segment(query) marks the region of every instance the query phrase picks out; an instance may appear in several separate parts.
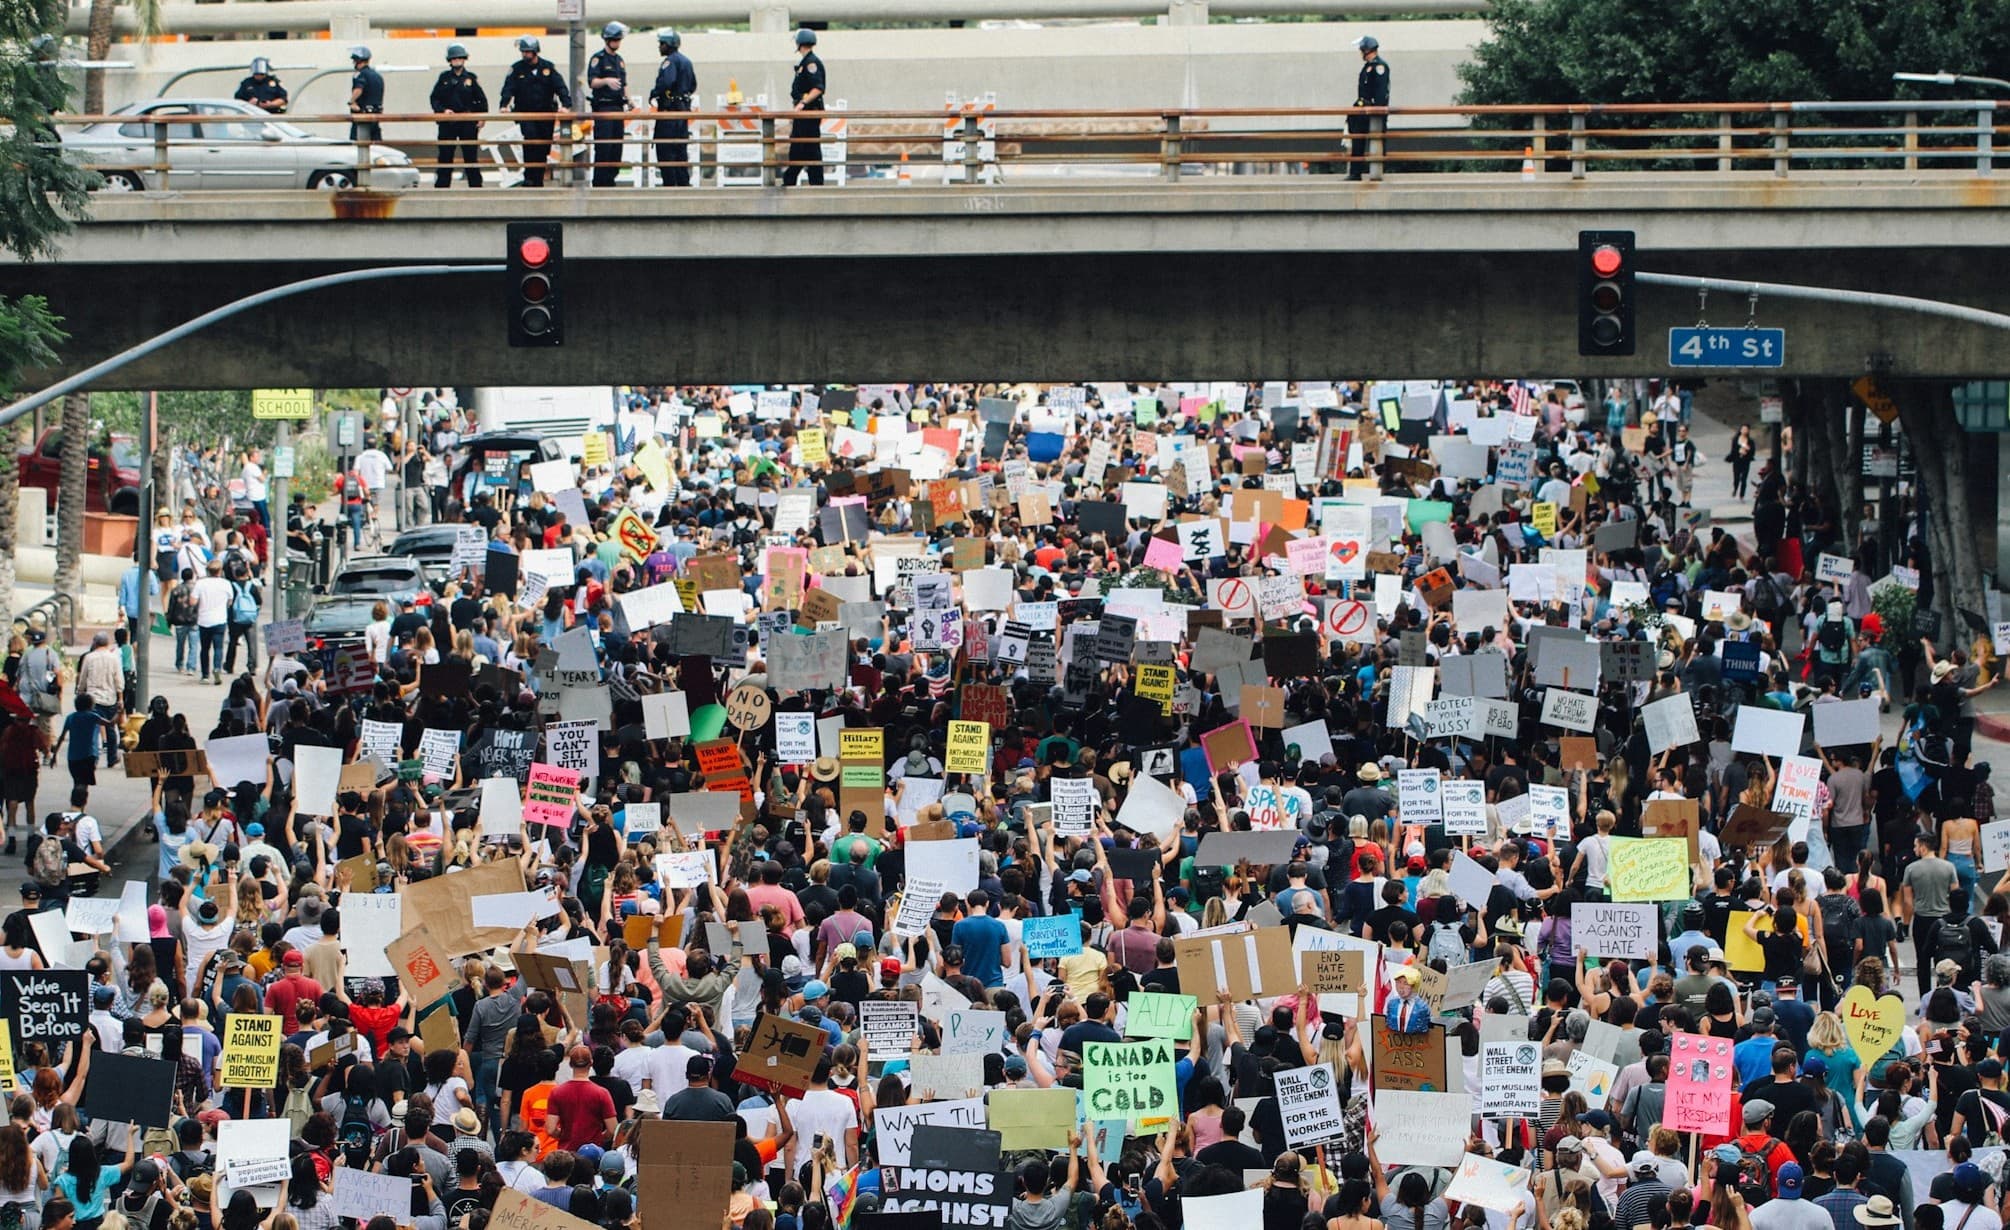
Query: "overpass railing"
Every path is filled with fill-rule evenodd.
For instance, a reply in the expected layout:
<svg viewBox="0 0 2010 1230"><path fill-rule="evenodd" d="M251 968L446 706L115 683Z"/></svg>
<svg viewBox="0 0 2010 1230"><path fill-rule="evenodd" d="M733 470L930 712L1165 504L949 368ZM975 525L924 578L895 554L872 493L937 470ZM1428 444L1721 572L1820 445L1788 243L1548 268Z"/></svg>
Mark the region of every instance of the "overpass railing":
<svg viewBox="0 0 2010 1230"><path fill-rule="evenodd" d="M585 186L597 168L611 169L627 187L654 186L671 170L688 170L694 183L722 186L773 186L790 170L820 166L834 182L992 184L1024 178L1118 176L1176 181L1197 176L1346 174L1376 181L1392 175L1518 175L1526 181L1646 171L1784 177L1807 171L1991 174L2003 130L1994 101L1915 102L1877 100L1619 105L1252 109L999 110L967 106L936 112L839 109L804 113L744 107L710 111L456 115L482 125L476 138L442 143L432 113L374 115L360 128L349 115L255 117L188 113L62 117L65 145L118 186L136 190L245 184L244 165L310 154L344 172L315 181L321 186L375 188L423 185L434 172L466 168L470 149L491 185L518 181L540 143L522 124L550 122L550 182ZM688 125L688 138L656 132L665 122ZM595 121L619 124L619 135L595 138ZM795 135L797 121L818 121L814 134Z"/></svg>

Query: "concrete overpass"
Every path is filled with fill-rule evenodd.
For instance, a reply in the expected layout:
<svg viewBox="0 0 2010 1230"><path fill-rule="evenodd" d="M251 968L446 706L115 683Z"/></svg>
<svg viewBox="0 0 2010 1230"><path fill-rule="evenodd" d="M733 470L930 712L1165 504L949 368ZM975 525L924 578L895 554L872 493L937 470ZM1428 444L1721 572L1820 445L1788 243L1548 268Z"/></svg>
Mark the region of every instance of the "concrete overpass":
<svg viewBox="0 0 2010 1230"><path fill-rule="evenodd" d="M474 275L321 293L235 321L123 372L116 383L135 388L942 379L1281 378L1649 374L1663 370L1666 328L1697 322L1693 295L1643 290L1640 356L1619 361L1578 358L1570 260L1579 228L1636 229L1646 269L1917 294L2010 313L2010 270L2002 249L2010 182L1952 172L1821 175L1601 173L1580 181L1495 175L1400 176L1367 187L1325 177L1221 177L1170 184L572 193L456 192L369 198L366 210L316 193L219 193L103 198L53 263L0 266L0 294L44 293L73 335L63 354L70 371L252 290L355 265L500 260L505 219L549 217L566 221L568 346L554 351L508 349L499 278ZM1887 354L1897 374L1978 378L2010 370L2000 333L1944 320L1798 303L1760 302L1758 323L1788 329L1786 374L1858 374L1868 353ZM1744 306L1712 302L1712 323L1743 323Z"/></svg>

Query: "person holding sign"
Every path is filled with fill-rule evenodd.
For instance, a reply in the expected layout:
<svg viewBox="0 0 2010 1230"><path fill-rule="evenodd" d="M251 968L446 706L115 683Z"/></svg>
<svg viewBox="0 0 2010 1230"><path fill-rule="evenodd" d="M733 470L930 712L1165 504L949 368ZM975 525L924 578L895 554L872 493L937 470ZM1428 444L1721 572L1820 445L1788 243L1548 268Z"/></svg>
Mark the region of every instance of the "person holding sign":
<svg viewBox="0 0 2010 1230"><path fill-rule="evenodd" d="M1414 967L1404 966L1395 970L1392 976L1392 992L1385 1007L1385 1018L1390 1029L1400 1033L1427 1033L1432 1026L1432 1014L1430 1006L1417 991L1421 976Z"/></svg>

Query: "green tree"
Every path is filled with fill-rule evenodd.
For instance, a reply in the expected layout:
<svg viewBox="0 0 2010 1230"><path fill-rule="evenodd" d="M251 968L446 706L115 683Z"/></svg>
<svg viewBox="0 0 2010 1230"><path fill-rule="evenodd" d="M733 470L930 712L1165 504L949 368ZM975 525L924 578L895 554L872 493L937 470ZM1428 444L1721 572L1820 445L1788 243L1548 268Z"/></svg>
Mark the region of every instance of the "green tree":
<svg viewBox="0 0 2010 1230"><path fill-rule="evenodd" d="M66 103L67 87L42 36L58 31L66 10L62 0L0 0L0 246L28 261L50 254L56 241L84 211L97 176L64 159L49 118ZM44 298L25 295L12 301L0 299L0 395L12 394L24 370L53 363L56 346L66 339ZM0 465L9 471L0 484L0 596L0 625L11 620L14 602L17 485L13 459L26 424L18 422L0 430Z"/></svg>

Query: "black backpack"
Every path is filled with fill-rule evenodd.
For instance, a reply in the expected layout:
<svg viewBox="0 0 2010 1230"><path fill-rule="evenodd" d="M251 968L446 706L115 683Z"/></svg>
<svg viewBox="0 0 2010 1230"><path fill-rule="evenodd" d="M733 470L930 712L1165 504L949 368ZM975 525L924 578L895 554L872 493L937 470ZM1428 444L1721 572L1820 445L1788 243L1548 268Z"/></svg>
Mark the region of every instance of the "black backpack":
<svg viewBox="0 0 2010 1230"><path fill-rule="evenodd" d="M1966 918L1958 920L1946 920L1940 923L1935 938L1933 961L1948 959L1955 961L1962 970L1957 985L1964 985L1977 976L1979 968L1979 949Z"/></svg>
<svg viewBox="0 0 2010 1230"><path fill-rule="evenodd" d="M1817 637L1819 646L1825 651L1833 653L1842 651L1848 644L1849 633L1846 621L1838 619L1825 619L1818 627Z"/></svg>
<svg viewBox="0 0 2010 1230"><path fill-rule="evenodd" d="M345 1097L343 1118L339 1130L339 1141L349 1167L361 1169L368 1164L376 1130L369 1117L370 1097L362 1094L350 1094Z"/></svg>

